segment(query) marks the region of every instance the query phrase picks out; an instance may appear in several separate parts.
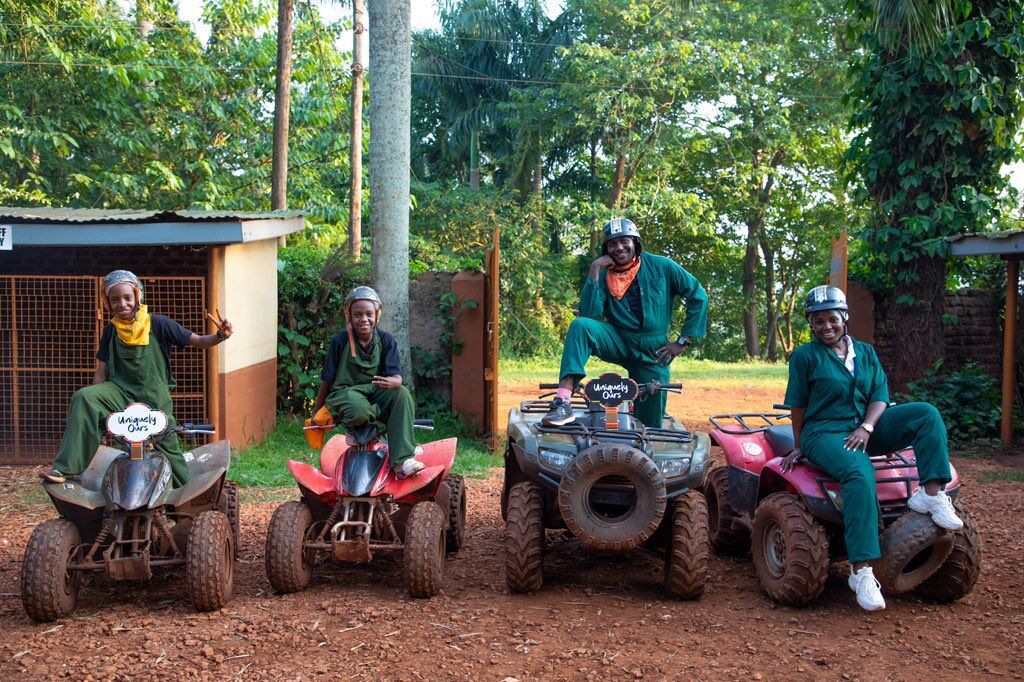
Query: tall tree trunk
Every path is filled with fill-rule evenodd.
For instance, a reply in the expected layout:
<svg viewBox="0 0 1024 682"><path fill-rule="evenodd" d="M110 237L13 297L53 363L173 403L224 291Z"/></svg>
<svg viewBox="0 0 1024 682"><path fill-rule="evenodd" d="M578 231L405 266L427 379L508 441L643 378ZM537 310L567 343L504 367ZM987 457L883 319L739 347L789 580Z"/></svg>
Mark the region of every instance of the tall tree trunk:
<svg viewBox="0 0 1024 682"><path fill-rule="evenodd" d="M778 310L775 295L775 276L774 251L763 233L759 241L765 265L764 269L763 286L766 308L766 345L765 358L770 362L778 362Z"/></svg>
<svg viewBox="0 0 1024 682"><path fill-rule="evenodd" d="M539 157L534 170L533 178L534 192L536 199L541 200L543 197L543 161Z"/></svg>
<svg viewBox="0 0 1024 682"><path fill-rule="evenodd" d="M370 175L371 195L372 277L383 304L381 325L394 335L398 344L404 380L409 385L412 381L408 328L409 314L409 239L411 76L410 0L374 0L369 3L369 24L373 32L369 50L370 84Z"/></svg>
<svg viewBox="0 0 1024 682"><path fill-rule="evenodd" d="M479 189L480 185L479 148L479 132L476 130L472 130L470 140L470 185L471 189Z"/></svg>
<svg viewBox="0 0 1024 682"><path fill-rule="evenodd" d="M745 344L748 357L752 359L760 356L760 343L757 316L757 296L755 275L758 262L758 242L760 226L759 220L748 223L748 233L743 263L742 284L742 291L744 303L744 310L743 317Z"/></svg>
<svg viewBox="0 0 1024 682"><path fill-rule="evenodd" d="M138 0L136 4L136 24L140 39L144 43L148 43L148 38L154 27L151 4L150 0ZM142 87L148 89L154 87L154 82L147 80L142 83Z"/></svg>
<svg viewBox="0 0 1024 682"><path fill-rule="evenodd" d="M361 256L362 225L362 137L363 79L364 71L362 59L365 31L365 9L363 0L353 0L353 54L350 145L350 193L349 210L348 251L353 260L359 260Z"/></svg>
<svg viewBox="0 0 1024 682"><path fill-rule="evenodd" d="M622 195L625 184L626 158L626 154L619 154L616 161L615 170L608 201L608 207L613 210L618 208Z"/></svg>
<svg viewBox="0 0 1024 682"><path fill-rule="evenodd" d="M272 169L272 186L271 205L273 210L283 210L287 208L288 143L290 104L290 88L292 61L292 26L293 0L278 0L277 66L276 71Z"/></svg>
<svg viewBox="0 0 1024 682"><path fill-rule="evenodd" d="M908 264L907 268L916 274L915 282L903 282L897 279L885 318L896 322L892 325L892 344L895 350L890 376L890 381L894 390L900 391L905 389L907 383L920 377L939 360L945 357L945 339L942 321L946 283L946 263L944 259L921 257ZM913 299L913 303L900 302L900 298Z"/></svg>

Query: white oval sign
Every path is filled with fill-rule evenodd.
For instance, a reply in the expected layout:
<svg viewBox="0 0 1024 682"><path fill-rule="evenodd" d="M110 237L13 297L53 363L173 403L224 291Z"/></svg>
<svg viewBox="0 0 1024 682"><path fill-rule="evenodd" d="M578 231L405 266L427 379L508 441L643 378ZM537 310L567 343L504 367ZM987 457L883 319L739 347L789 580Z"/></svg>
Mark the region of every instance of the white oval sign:
<svg viewBox="0 0 1024 682"><path fill-rule="evenodd" d="M124 411L113 413L107 418L107 429L110 434L122 437L131 442L142 442L154 435L161 433L167 428L168 422L166 415L158 410L152 410L148 405L141 403L130 403Z"/></svg>

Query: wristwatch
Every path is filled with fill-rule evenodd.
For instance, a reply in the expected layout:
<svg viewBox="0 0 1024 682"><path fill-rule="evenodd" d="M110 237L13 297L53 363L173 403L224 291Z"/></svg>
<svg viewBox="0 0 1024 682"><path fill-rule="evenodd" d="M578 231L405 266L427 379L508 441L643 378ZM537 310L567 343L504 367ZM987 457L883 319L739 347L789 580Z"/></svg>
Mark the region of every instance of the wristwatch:
<svg viewBox="0 0 1024 682"><path fill-rule="evenodd" d="M684 347L690 345L690 340L688 336L682 335L677 338L676 343Z"/></svg>
<svg viewBox="0 0 1024 682"><path fill-rule="evenodd" d="M861 424L861 428L862 428L868 432L869 434L873 434L874 428L875 427L870 424L866 422L865 422Z"/></svg>

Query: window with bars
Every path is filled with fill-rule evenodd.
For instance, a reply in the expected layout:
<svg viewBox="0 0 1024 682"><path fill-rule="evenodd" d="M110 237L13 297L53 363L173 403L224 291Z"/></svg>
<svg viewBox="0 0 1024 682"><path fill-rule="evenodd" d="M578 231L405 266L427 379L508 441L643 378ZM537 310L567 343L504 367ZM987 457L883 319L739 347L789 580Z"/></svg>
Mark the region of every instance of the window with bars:
<svg viewBox="0 0 1024 682"><path fill-rule="evenodd" d="M102 302L101 278L89 276L18 276L0 276L0 463L43 463L52 461L65 427L69 402L75 390L90 383L95 369L95 354L103 327L109 316ZM144 299L152 313L166 315L199 334L204 332L205 277L153 277L143 279ZM171 357L171 368L178 385L172 393L176 418L180 421L206 422L206 353L200 348L177 349Z"/></svg>

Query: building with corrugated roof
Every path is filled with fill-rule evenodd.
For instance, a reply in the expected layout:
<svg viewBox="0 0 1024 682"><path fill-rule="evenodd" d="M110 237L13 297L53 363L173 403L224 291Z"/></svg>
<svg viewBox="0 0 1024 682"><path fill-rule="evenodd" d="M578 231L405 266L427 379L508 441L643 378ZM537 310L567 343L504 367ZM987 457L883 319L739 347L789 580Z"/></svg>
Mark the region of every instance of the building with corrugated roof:
<svg viewBox="0 0 1024 682"><path fill-rule="evenodd" d="M71 394L91 381L100 334L107 319L99 284L106 273L119 268L134 271L142 281L151 312L167 315L199 335L216 331L203 314L218 309L235 327L232 339L212 349L185 348L172 355L172 371L179 385L172 393L178 421L210 422L237 447L262 440L274 427L276 416L278 301L277 289L277 248L286 236L304 228L303 214L296 212L235 212L25 208L0 208L0 463L50 463L62 436Z"/></svg>

